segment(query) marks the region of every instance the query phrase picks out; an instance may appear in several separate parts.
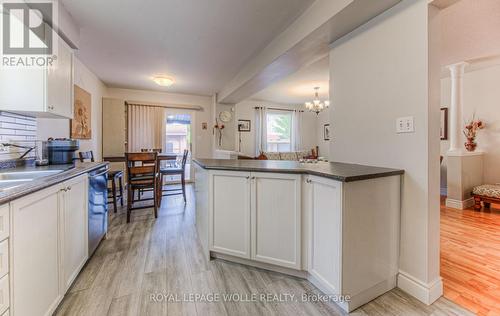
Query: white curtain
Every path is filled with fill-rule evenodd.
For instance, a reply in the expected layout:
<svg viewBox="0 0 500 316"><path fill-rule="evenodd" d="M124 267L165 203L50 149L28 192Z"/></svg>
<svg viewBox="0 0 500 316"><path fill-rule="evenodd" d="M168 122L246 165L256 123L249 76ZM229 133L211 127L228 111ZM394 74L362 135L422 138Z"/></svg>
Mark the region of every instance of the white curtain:
<svg viewBox="0 0 500 316"><path fill-rule="evenodd" d="M164 153L166 149L166 143L165 139L166 135L166 109L158 106L147 106L143 105L129 104L128 107L128 152L139 152L143 149L157 149L161 148Z"/></svg>
<svg viewBox="0 0 500 316"><path fill-rule="evenodd" d="M262 152L267 152L267 111L266 107L258 107L256 110L256 145L255 149L257 157Z"/></svg>
<svg viewBox="0 0 500 316"><path fill-rule="evenodd" d="M293 112L292 117L292 147L291 151L298 151L302 150L302 145L303 141L302 136L302 129L303 121L302 123L303 118L303 114L301 111L297 110Z"/></svg>

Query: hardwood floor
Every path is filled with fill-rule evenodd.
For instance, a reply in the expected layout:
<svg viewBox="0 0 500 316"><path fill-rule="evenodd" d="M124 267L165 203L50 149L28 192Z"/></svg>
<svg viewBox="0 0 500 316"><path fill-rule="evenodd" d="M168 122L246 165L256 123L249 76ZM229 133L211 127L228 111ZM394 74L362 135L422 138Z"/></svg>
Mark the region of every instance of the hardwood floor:
<svg viewBox="0 0 500 316"><path fill-rule="evenodd" d="M222 300L211 302L200 300L178 300L169 294L181 296L192 293L201 295L237 293L241 295L267 294L274 298L281 294L295 294L297 298L304 294L319 294L318 290L307 281L289 276L219 260L206 261L202 255L194 225L194 203L192 186L187 186L188 202L185 207L181 196L168 197L163 203L156 221L151 210L134 211L131 224L126 224L125 212L121 209L117 215L111 214L108 238L102 242L97 251L80 274L58 309L56 315L209 315L345 315L335 304L308 301L310 302L260 300L249 302ZM355 311L352 315L472 315L443 297L429 307L399 290L395 289Z"/></svg>
<svg viewBox="0 0 500 316"><path fill-rule="evenodd" d="M500 315L500 205L492 204L492 210L479 212L469 209L462 211L445 207L442 200L441 213L441 273L444 285L444 296L454 302L479 315Z"/></svg>

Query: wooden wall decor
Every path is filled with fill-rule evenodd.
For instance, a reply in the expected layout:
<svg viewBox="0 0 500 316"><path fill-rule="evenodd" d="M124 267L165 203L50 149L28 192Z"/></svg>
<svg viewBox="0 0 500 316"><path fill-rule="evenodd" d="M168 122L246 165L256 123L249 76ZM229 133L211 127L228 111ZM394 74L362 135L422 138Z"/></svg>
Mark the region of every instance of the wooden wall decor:
<svg viewBox="0 0 500 316"><path fill-rule="evenodd" d="M441 108L440 125L440 139L443 140L448 140L448 108L444 107Z"/></svg>
<svg viewBox="0 0 500 316"><path fill-rule="evenodd" d="M71 121L71 139L91 139L92 135L91 122L91 94L78 86L74 84L74 117Z"/></svg>

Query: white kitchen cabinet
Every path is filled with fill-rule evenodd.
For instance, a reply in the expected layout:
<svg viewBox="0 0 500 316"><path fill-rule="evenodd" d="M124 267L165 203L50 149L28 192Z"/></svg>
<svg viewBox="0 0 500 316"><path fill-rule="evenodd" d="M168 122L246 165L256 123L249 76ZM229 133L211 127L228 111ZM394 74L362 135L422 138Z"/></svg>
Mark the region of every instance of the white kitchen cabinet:
<svg viewBox="0 0 500 316"><path fill-rule="evenodd" d="M312 277L318 280L322 286L322 290L330 294L339 294L341 283L341 266L342 250L341 246L342 226L342 220L341 216L342 206L342 183L325 178L312 176L307 178L307 183L310 187L308 193L311 195L309 201L309 244L308 251L309 255L308 270Z"/></svg>
<svg viewBox="0 0 500 316"><path fill-rule="evenodd" d="M53 312L62 298L63 294L60 288L60 237L59 222L60 200L60 186L54 186L15 201L11 203L11 253L10 257L11 265L11 289L12 297L11 312L18 316L47 315Z"/></svg>
<svg viewBox="0 0 500 316"><path fill-rule="evenodd" d="M88 258L88 201L87 197L88 191L88 178L86 174L63 183L63 194L60 194L60 201L62 206L61 219L62 240L61 244L62 252L62 287L64 292L69 288Z"/></svg>
<svg viewBox="0 0 500 316"><path fill-rule="evenodd" d="M214 252L295 269L301 269L301 176L292 174L239 172L227 171L215 171L210 173L209 195L211 200L209 239L210 250ZM197 200L206 201L205 196L197 195ZM202 186L197 191L203 188L203 182L197 179L196 183Z"/></svg>
<svg viewBox="0 0 500 316"><path fill-rule="evenodd" d="M65 43L63 39L59 38L58 43L57 61L54 67L48 67L47 72L47 89L46 102L46 111L55 115L67 118L73 118L73 67L73 50Z"/></svg>
<svg viewBox="0 0 500 316"><path fill-rule="evenodd" d="M73 51L62 39L58 37L57 33L53 32L55 40L57 38L57 59L52 63L54 65L41 68L26 67L4 68L0 71L0 110L8 111L30 115L38 117L73 118Z"/></svg>
<svg viewBox="0 0 500 316"><path fill-rule="evenodd" d="M5 312L8 314L7 309L8 311L10 298L9 283L9 278L7 275L0 278L0 313L4 313L2 316L5 315Z"/></svg>
<svg viewBox="0 0 500 316"><path fill-rule="evenodd" d="M8 274L9 270L9 241L7 240L3 240L5 241L0 242L0 278Z"/></svg>
<svg viewBox="0 0 500 316"><path fill-rule="evenodd" d="M351 300L337 303L347 312L351 311L395 287L398 271L400 204L400 176L394 176L348 182L341 182L322 177L308 176L306 181L309 188L309 205L306 211L309 215L309 261L308 266L309 280L326 294L349 295Z"/></svg>
<svg viewBox="0 0 500 316"><path fill-rule="evenodd" d="M220 161L201 160L196 162L199 166L196 179L197 190L202 189L208 184L208 194L196 193L197 213L204 205L209 205L209 222L205 224L202 216L197 215L198 233L208 231L211 256L306 278L324 293L330 295L340 295L336 303L346 312L352 311L395 287L398 271L401 175L392 175L353 180L326 173L326 165L318 164L318 169L323 176L308 174L297 174L297 168L291 168L287 174L285 166L278 174L273 167L269 172L249 172L259 166L259 162L229 161ZM261 170L265 170L267 164L261 163ZM231 167L231 171L217 169Z"/></svg>
<svg viewBox="0 0 500 316"><path fill-rule="evenodd" d="M212 198L210 226L212 227L210 237L210 249L220 253L245 258L250 258L250 173L246 172L233 172L219 171L212 174L211 179L210 194Z"/></svg>
<svg viewBox="0 0 500 316"><path fill-rule="evenodd" d="M9 236L10 226L9 214L10 210L8 204L7 204L0 207L0 241L5 239Z"/></svg>
<svg viewBox="0 0 500 316"><path fill-rule="evenodd" d="M209 181L208 172L202 168L197 165L194 166L195 172L195 177L196 179L194 191L195 191L196 213L196 227L198 235L203 251L204 256L209 260L209 234L208 230L209 214L209 209L207 201L209 200Z"/></svg>
<svg viewBox="0 0 500 316"><path fill-rule="evenodd" d="M300 269L301 265L301 176L293 174L267 173L251 173L252 190L251 201L252 210L251 215L252 223L251 227L252 245L252 260L268 263L290 268Z"/></svg>
<svg viewBox="0 0 500 316"><path fill-rule="evenodd" d="M11 214L10 251L10 270L9 274L11 278L10 292L12 298L10 312L15 316L50 315L57 307L65 293L80 271L88 258L88 177L86 174L11 202L10 207Z"/></svg>

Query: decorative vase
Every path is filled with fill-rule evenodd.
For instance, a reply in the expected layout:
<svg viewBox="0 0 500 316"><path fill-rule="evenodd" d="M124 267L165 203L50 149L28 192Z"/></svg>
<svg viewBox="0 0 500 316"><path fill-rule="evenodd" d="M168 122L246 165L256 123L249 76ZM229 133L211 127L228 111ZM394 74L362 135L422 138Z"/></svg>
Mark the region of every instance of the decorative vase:
<svg viewBox="0 0 500 316"><path fill-rule="evenodd" d="M464 144L467 151L471 152L475 151L476 147L477 147L477 143L475 142L475 138L471 137L468 137L466 142Z"/></svg>

